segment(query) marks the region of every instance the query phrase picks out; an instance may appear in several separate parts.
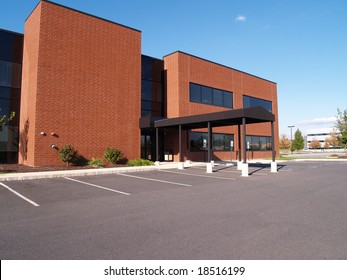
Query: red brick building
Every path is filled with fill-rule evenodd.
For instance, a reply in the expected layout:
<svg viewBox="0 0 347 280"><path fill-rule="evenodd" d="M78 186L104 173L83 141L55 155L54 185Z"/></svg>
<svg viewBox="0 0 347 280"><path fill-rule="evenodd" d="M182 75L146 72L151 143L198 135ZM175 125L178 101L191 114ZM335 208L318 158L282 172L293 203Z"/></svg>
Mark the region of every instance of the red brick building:
<svg viewBox="0 0 347 280"><path fill-rule="evenodd" d="M41 1L34 10L25 23L20 132L20 144L19 163L37 166L62 164L55 149L50 148L53 143L58 148L71 143L85 158L100 157L107 146L117 146L130 159L140 157L140 132L138 121L140 115L141 73L141 32L49 2Z"/></svg>
<svg viewBox="0 0 347 280"><path fill-rule="evenodd" d="M62 165L55 147L60 148L67 144L74 146L80 155L88 159L102 156L106 147L116 147L123 151L125 157L129 159L142 158L156 160L156 136L151 121L167 118L175 118L261 106L274 114L274 148L272 144L271 126L267 123L247 124L247 146L249 157L256 158L270 157L273 149L278 153L278 131L277 86L274 82L222 65L178 51L165 56L163 60L141 55L141 32L131 28L47 1L42 0L36 7L25 22L23 57L18 161L23 164L36 166L51 165ZM233 151L233 160L240 151L237 126L213 127L213 159L230 160ZM185 159L198 160L206 160L206 129L194 129L183 134L184 148L182 152ZM158 141L160 148L159 160L179 160L178 135L176 129L162 129Z"/></svg>

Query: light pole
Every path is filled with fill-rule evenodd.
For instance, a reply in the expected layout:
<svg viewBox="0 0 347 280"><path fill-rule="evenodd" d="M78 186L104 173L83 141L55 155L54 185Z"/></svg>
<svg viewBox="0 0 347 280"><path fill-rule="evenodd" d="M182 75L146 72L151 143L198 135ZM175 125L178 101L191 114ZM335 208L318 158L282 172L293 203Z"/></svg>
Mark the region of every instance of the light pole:
<svg viewBox="0 0 347 280"><path fill-rule="evenodd" d="M291 125L287 127L290 128L291 134L291 146L292 144L292 140L293 142L292 135L292 130L295 126L294 125Z"/></svg>

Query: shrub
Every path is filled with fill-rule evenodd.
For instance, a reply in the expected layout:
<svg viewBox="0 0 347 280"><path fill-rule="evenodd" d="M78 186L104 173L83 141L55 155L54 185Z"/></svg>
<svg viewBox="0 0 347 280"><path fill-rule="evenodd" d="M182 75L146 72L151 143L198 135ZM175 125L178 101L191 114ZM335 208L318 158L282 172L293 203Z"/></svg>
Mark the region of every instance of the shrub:
<svg viewBox="0 0 347 280"><path fill-rule="evenodd" d="M109 162L113 164L115 164L116 163L122 159L123 155L122 151L121 151L116 148L112 147L107 147L104 153L104 155L105 159Z"/></svg>
<svg viewBox="0 0 347 280"><path fill-rule="evenodd" d="M128 166L149 166L154 165L154 162L150 161L151 160L139 159L135 159L133 160L129 160L128 162Z"/></svg>
<svg viewBox="0 0 347 280"><path fill-rule="evenodd" d="M92 157L92 159L88 161L88 165L90 166L97 167L103 167L104 165L102 159L98 158L96 158Z"/></svg>
<svg viewBox="0 0 347 280"><path fill-rule="evenodd" d="M63 147L64 148L59 149L59 152L61 160L67 164L69 166L70 163L75 163L77 160L78 156L77 152L73 147L71 144L68 144Z"/></svg>

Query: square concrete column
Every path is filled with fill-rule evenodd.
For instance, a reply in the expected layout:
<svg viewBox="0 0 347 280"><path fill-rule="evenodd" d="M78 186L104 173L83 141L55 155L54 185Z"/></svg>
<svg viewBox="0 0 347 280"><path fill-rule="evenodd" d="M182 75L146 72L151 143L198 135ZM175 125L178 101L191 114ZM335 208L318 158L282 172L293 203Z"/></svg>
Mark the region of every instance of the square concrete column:
<svg viewBox="0 0 347 280"><path fill-rule="evenodd" d="M248 163L242 163L242 175L240 176L245 177L249 177L249 174Z"/></svg>
<svg viewBox="0 0 347 280"><path fill-rule="evenodd" d="M206 173L213 173L213 166L212 162L208 162L206 165Z"/></svg>
<svg viewBox="0 0 347 280"><path fill-rule="evenodd" d="M277 162L273 161L272 163L271 161L271 172L273 173L277 173L278 172L277 167Z"/></svg>

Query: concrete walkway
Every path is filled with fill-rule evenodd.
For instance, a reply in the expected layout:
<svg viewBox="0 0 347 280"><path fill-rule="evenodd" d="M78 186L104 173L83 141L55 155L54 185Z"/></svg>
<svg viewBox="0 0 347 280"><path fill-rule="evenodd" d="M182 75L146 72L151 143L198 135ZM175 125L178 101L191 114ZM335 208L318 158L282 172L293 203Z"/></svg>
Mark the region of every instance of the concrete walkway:
<svg viewBox="0 0 347 280"><path fill-rule="evenodd" d="M165 169L170 169L177 168L177 163L173 162L164 162L156 166L149 166L127 167L103 168L82 169L74 170L68 170L50 171L38 172L16 173L0 174L0 181L11 181L40 179L49 178L67 177L80 176L99 175L108 174L115 174L146 171L151 171Z"/></svg>

